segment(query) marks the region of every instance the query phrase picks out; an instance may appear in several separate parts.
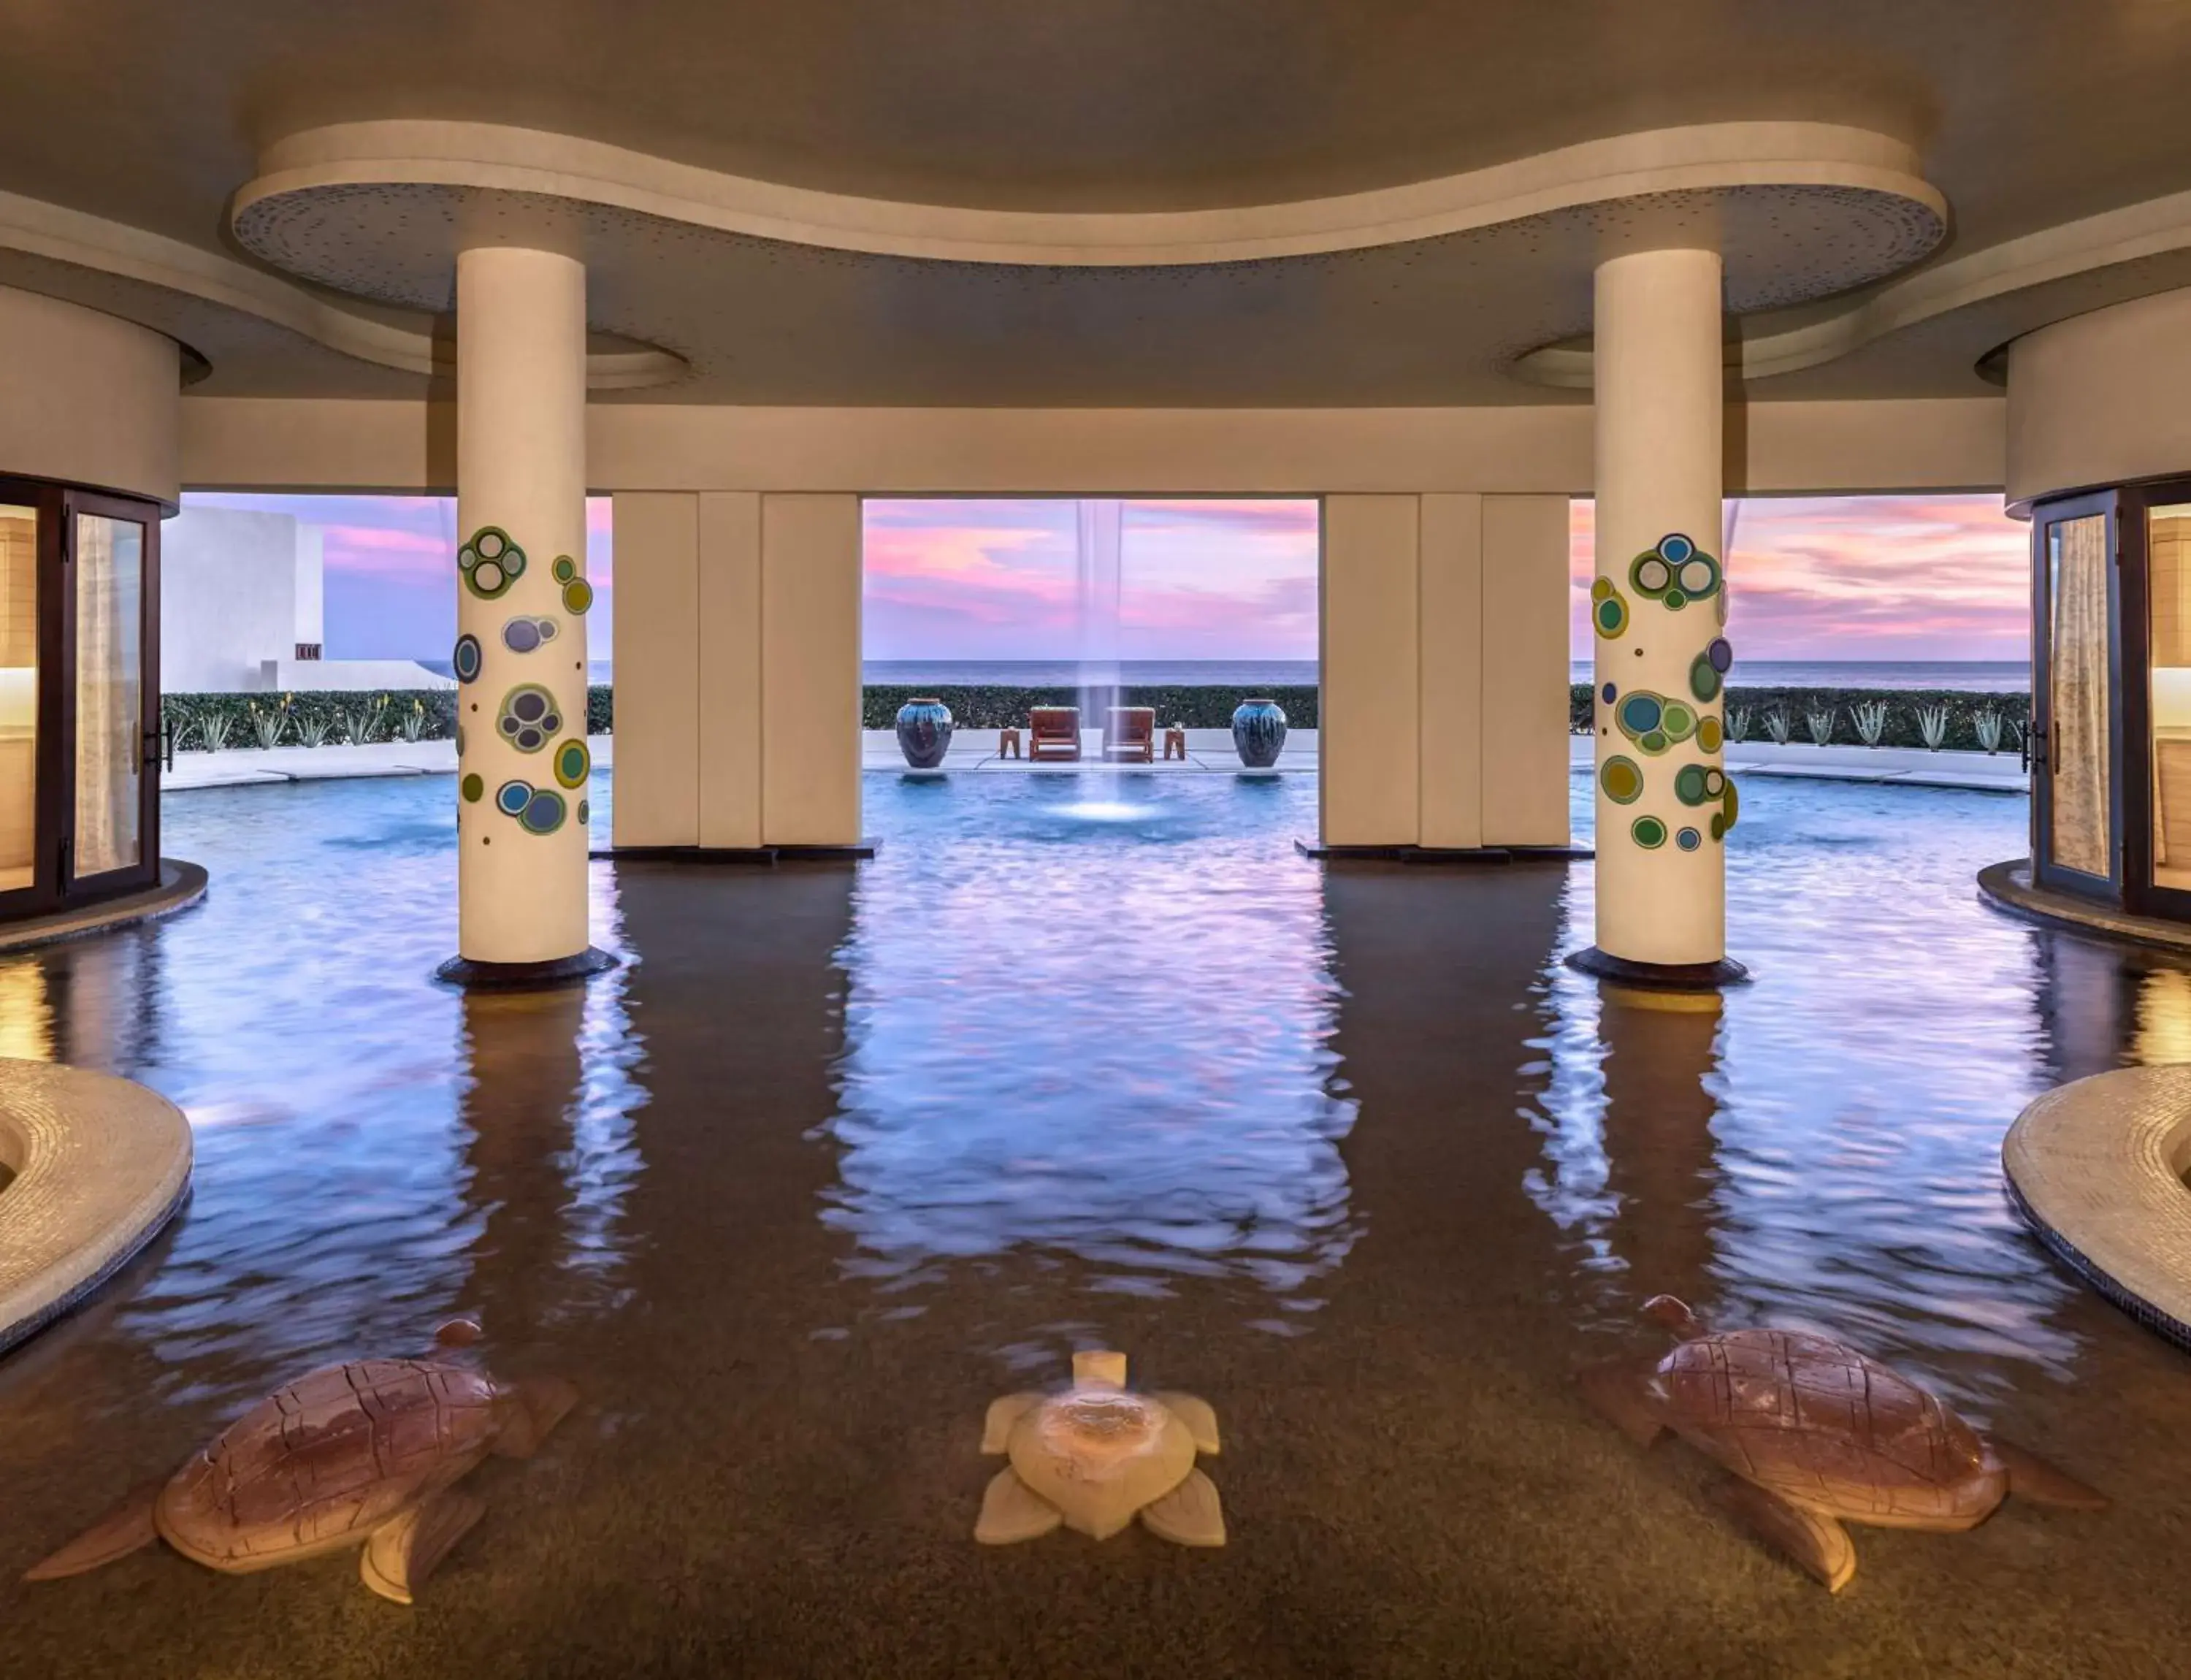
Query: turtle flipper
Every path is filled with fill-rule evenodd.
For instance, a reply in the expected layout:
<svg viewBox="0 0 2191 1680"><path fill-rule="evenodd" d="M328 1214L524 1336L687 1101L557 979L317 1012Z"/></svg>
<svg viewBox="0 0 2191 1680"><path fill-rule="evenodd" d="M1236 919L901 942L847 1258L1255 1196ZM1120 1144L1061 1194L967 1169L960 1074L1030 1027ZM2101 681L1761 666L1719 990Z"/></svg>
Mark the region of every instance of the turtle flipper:
<svg viewBox="0 0 2191 1680"><path fill-rule="evenodd" d="M980 1450L986 1455L1002 1455L1007 1450L1010 1431L1021 1416L1045 1397L1039 1392L1024 1392L1007 1395L992 1402L986 1415Z"/></svg>
<svg viewBox="0 0 2191 1680"><path fill-rule="evenodd" d="M1063 1520L1061 1512L1032 1491L1012 1469L1007 1466L993 1477L986 1489L974 1538L984 1545L1007 1545L1037 1538L1056 1529Z"/></svg>
<svg viewBox="0 0 2191 1680"><path fill-rule="evenodd" d="M360 1563L363 1584L380 1597L407 1606L413 1603L414 1592L484 1513L484 1503L475 1496L461 1492L445 1491L433 1496L373 1532L366 1546Z"/></svg>
<svg viewBox="0 0 2191 1680"><path fill-rule="evenodd" d="M1198 1397L1176 1392L1158 1392L1153 1396L1187 1428L1199 1454L1216 1456L1221 1451L1217 1419L1213 1406Z"/></svg>
<svg viewBox="0 0 2191 1680"><path fill-rule="evenodd" d="M1737 1481L1722 1487L1717 1498L1756 1538L1778 1551L1835 1593L1846 1586L1855 1572L1855 1552L1847 1533L1837 1520L1822 1512L1801 1509L1754 1484Z"/></svg>
<svg viewBox="0 0 2191 1680"><path fill-rule="evenodd" d="M493 1450L498 1455L518 1459L530 1458L579 1398L574 1386L559 1377L521 1380L509 1387L510 1403L502 1429L495 1439Z"/></svg>
<svg viewBox="0 0 2191 1680"><path fill-rule="evenodd" d="M1226 1539L1219 1493L1214 1484L1202 1471L1195 1469L1173 1490L1144 1507L1140 1513L1141 1521L1151 1531L1175 1543L1192 1546L1221 1546Z"/></svg>
<svg viewBox="0 0 2191 1680"><path fill-rule="evenodd" d="M164 1477L138 1486L90 1529L31 1568L22 1579L28 1581L59 1579L89 1572L155 1542L158 1537L154 1515L156 1501L168 1478Z"/></svg>
<svg viewBox="0 0 2191 1680"><path fill-rule="evenodd" d="M2076 1510L2096 1511L2107 1509L2111 1503L2108 1497L2025 1449L1995 1437L1989 1444L2008 1472L2008 1491L2015 1497L2042 1505Z"/></svg>
<svg viewBox="0 0 2191 1680"><path fill-rule="evenodd" d="M1576 1376L1585 1401L1639 1446L1649 1448L1665 1427L1649 1407L1648 1385L1658 1365L1657 1358L1629 1356L1585 1367Z"/></svg>

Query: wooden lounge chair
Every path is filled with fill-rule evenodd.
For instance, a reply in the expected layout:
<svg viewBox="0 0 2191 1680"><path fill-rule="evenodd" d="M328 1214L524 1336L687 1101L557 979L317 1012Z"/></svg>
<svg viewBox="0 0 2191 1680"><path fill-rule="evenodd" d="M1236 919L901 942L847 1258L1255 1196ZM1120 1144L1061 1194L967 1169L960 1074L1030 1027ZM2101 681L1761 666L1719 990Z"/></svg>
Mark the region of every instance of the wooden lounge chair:
<svg viewBox="0 0 2191 1680"><path fill-rule="evenodd" d="M1113 707L1107 710L1103 754L1107 761L1152 763L1154 755L1155 712L1152 707Z"/></svg>
<svg viewBox="0 0 2191 1680"><path fill-rule="evenodd" d="M1047 706L1030 708L1027 755L1030 761L1076 761L1080 759L1079 714L1078 707Z"/></svg>

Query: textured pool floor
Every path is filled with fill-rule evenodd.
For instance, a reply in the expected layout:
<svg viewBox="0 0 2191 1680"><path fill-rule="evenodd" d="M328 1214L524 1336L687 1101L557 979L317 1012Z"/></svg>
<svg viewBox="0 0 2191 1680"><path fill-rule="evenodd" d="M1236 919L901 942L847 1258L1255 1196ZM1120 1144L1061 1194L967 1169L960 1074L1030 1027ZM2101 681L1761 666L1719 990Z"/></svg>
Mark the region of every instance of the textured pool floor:
<svg viewBox="0 0 2191 1680"><path fill-rule="evenodd" d="M1313 781L868 777L873 863L761 870L595 864L596 938L630 960L584 991L526 1000L454 994L426 978L452 940L448 784L420 781L197 792L169 801L168 847L213 869L207 905L174 921L0 964L3 1047L131 1074L182 1102L197 1127L198 1190L179 1226L93 1309L0 1363L1 1582L289 1375L341 1356L416 1349L451 1311L479 1313L492 1369L570 1375L584 1400L543 1455L476 1474L490 1512L409 1613L367 1596L348 1558L227 1579L151 1552L72 1582L0 1587L12 1673L1038 1674L1098 1666L1123 1674L2172 1673L2191 1622L2178 1587L2191 1496L2191 1364L2057 1272L2007 1209L1997 1168L2001 1131L2046 1085L2121 1062L2191 1057L2191 974L2002 919L1975 901L1974 869L2020 849L2021 801L1919 789L1753 783L1731 856L1733 945L1759 977L1713 1015L1640 1010L1558 965L1588 930L1588 866L1471 871L1308 864L1290 846L1313 827ZM1668 1289L1724 1324L1769 1321L1839 1331L2117 1497L2097 1518L2011 1504L1968 1535L1857 1531L1858 1579L1835 1600L1737 1535L1708 1503L1715 1472L1678 1444L1640 1455L1579 1404L1569 1377L1586 1360L1655 1344L1634 1308ZM1127 1351L1137 1381L1201 1392L1219 1409L1229 1546L1190 1553L1135 1531L1099 1547L1067 1534L999 1552L974 1546L982 1409L1095 1344Z"/></svg>

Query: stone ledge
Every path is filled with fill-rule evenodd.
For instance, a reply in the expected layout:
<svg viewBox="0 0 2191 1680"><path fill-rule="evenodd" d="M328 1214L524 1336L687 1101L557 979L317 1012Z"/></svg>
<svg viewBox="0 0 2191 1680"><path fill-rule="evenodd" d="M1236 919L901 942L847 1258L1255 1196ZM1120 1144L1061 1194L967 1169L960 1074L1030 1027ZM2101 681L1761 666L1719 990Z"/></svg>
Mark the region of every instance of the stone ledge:
<svg viewBox="0 0 2191 1680"><path fill-rule="evenodd" d="M0 1058L0 1158L15 1175L0 1193L0 1353L77 1306L148 1243L178 1210L188 1192L193 1150L190 1127L180 1110L160 1095L128 1080L53 1063Z"/></svg>
<svg viewBox="0 0 2191 1680"><path fill-rule="evenodd" d="M184 860L162 858L158 884L146 889L45 915L0 925L0 954L93 934L174 914L199 902L207 890L208 877L203 867Z"/></svg>
<svg viewBox="0 0 2191 1680"><path fill-rule="evenodd" d="M2118 1070L2073 1082L2039 1097L2023 1112L2003 1141L2002 1160L2013 1201L2048 1249L2109 1301L2180 1346L2191 1349L2191 1190L2182 1176L2191 1163L2191 1064Z"/></svg>
<svg viewBox="0 0 2191 1680"><path fill-rule="evenodd" d="M1991 865L1980 871L1977 880L1981 896L1995 907L2008 913L2100 938L2191 954L2191 925L2139 915L2112 905L2037 886L2031 881L2029 859L2015 859Z"/></svg>

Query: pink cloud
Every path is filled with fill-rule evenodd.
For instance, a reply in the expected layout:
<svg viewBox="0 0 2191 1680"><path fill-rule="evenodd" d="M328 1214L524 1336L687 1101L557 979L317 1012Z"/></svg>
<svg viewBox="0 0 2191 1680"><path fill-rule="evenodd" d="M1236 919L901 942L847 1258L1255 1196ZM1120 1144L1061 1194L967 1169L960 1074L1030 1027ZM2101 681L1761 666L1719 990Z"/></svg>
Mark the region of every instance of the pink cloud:
<svg viewBox="0 0 2191 1680"><path fill-rule="evenodd" d="M1059 499L928 501L878 498L865 504L867 652L871 658L1044 658L1072 656L1079 639L1076 504ZM1128 658L1315 658L1318 509L1315 501L1254 499L1135 500L1122 510L1121 654Z"/></svg>
<svg viewBox="0 0 2191 1680"><path fill-rule="evenodd" d="M1730 638L1745 658L2019 659L2029 656L2029 527L2006 516L1996 494L1747 498L1737 504L1728 568ZM1593 505L1579 499L1571 505L1570 554L1576 658L1590 658L1587 590L1595 574Z"/></svg>

